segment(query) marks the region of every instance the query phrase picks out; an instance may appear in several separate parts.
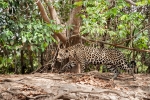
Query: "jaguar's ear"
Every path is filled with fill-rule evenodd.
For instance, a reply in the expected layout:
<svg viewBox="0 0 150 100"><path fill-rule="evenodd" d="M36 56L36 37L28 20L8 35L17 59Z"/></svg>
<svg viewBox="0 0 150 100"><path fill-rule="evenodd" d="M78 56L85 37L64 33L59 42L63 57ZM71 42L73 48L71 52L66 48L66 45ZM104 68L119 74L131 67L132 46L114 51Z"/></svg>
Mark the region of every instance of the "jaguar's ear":
<svg viewBox="0 0 150 100"><path fill-rule="evenodd" d="M66 48L65 52L67 53L68 51Z"/></svg>

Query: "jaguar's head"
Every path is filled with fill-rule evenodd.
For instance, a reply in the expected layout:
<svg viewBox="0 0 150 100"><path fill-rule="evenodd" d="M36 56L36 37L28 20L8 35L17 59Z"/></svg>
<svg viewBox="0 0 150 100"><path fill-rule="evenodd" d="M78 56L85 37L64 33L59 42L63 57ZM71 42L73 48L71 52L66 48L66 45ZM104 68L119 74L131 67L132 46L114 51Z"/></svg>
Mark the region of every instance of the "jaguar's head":
<svg viewBox="0 0 150 100"><path fill-rule="evenodd" d="M65 59L69 57L70 54L68 49L60 49L58 52L57 61L61 62Z"/></svg>

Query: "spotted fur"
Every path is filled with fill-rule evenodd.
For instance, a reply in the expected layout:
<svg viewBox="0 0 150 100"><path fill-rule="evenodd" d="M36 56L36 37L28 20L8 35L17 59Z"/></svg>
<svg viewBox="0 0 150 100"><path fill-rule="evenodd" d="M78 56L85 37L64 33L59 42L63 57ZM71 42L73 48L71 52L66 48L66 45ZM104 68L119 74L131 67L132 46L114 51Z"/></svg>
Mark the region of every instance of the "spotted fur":
<svg viewBox="0 0 150 100"><path fill-rule="evenodd" d="M73 67L74 65L75 67L75 62L78 62L80 64L81 68L81 72L84 72L85 68L88 64L100 65L103 64L101 65L106 65L108 69L114 72L114 76L113 79L115 79L118 75L119 73L118 68L125 70L130 73L133 77L134 79L133 69L134 65L131 67L130 67L125 58L123 54L119 51L115 49L100 49L92 47L84 46L84 45L80 43L75 45L64 49L60 49L58 53L57 60L61 62L63 60L67 58L68 58L74 63L73 66L72 67L71 64L71 62L68 63L69 66L71 66L71 67L67 67L69 68ZM62 68L65 69L66 67Z"/></svg>

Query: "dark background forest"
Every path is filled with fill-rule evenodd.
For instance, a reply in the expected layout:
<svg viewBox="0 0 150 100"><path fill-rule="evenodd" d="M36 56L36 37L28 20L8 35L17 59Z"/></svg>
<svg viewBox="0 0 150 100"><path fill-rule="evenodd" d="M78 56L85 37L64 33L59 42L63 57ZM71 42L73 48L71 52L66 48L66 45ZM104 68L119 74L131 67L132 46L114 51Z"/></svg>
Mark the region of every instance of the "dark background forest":
<svg viewBox="0 0 150 100"><path fill-rule="evenodd" d="M67 47L73 45L82 41L86 40L85 44L88 43L97 47L102 48L114 48L118 49L125 54L128 61L135 60L137 64L136 73L150 73L150 0L86 0L1 0L0 3L0 74L20 74L31 73L35 71L40 72L46 72L50 71L54 68L53 65L58 66L62 65L55 61L56 54L58 47ZM102 72L102 69L99 70Z"/></svg>

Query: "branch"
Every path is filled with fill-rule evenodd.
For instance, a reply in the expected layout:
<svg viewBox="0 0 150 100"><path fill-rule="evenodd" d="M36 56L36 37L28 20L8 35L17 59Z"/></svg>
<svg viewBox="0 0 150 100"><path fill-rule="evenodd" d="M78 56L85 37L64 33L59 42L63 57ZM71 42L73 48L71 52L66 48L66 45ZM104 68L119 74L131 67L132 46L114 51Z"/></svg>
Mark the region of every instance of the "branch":
<svg viewBox="0 0 150 100"><path fill-rule="evenodd" d="M142 52L146 52L150 53L150 50L146 50L133 48L130 48L116 44L108 43L104 41L99 41L88 39L84 38L86 37L81 36L81 40L82 39L89 42L102 43L116 47L122 48L130 50ZM70 37L75 37L79 35L74 35Z"/></svg>
<svg viewBox="0 0 150 100"><path fill-rule="evenodd" d="M150 26L150 24L148 25L143 29L137 33L138 34L128 39L126 39L120 43L117 43L117 45L120 45L124 43L125 42L137 37L139 34L140 33L144 31L144 30L149 28Z"/></svg>
<svg viewBox="0 0 150 100"><path fill-rule="evenodd" d="M48 11L49 9L50 16L52 20L56 21L56 24L61 24L61 23L58 17L57 13L55 9L52 5L53 2L50 0L44 0L47 6L48 6Z"/></svg>
<svg viewBox="0 0 150 100"><path fill-rule="evenodd" d="M131 5L137 6L136 3L131 0L125 0L125 2L129 3Z"/></svg>
<svg viewBox="0 0 150 100"><path fill-rule="evenodd" d="M36 0L36 4L37 4L40 11L42 17L47 24L48 22L49 24L50 20L45 10L45 9L40 0Z"/></svg>
<svg viewBox="0 0 150 100"><path fill-rule="evenodd" d="M114 0L109 0L107 1L111 4L108 6L108 9L110 9L114 7L115 7L116 3L116 1Z"/></svg>
<svg viewBox="0 0 150 100"><path fill-rule="evenodd" d="M99 43L97 42L102 43L116 47L122 48L126 49L131 50L142 52L146 52L150 53L150 50L143 50L134 48L130 48L123 46L115 44L108 43L104 41L99 41L88 39L86 39L86 38L82 36L81 38L87 41L91 42L95 42Z"/></svg>
<svg viewBox="0 0 150 100"><path fill-rule="evenodd" d="M150 26L150 24L148 24L145 28L138 32L137 35L134 36L128 39L126 39L120 43L116 44L106 43L108 42L103 41L99 41L87 39L86 38L82 36L81 38L84 40L91 42L98 42L102 43L116 47L122 48L130 50L142 52L146 52L150 53L150 50L143 50L134 48L130 48L123 46L120 45L123 44L125 42L137 37L138 34L144 31L144 30L149 28ZM76 35L75 34L75 36L76 36ZM72 35L72 37L73 37L73 36Z"/></svg>

